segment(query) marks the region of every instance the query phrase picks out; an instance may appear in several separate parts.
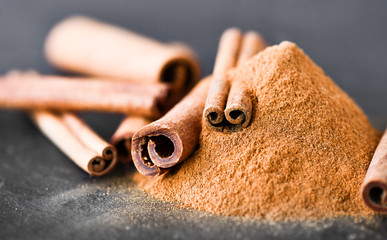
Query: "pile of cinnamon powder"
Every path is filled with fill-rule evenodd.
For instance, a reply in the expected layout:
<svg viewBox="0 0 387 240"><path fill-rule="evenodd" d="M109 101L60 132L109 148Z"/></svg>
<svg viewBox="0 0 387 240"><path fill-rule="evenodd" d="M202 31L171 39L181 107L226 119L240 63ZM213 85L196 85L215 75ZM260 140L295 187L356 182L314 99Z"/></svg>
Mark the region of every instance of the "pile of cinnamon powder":
<svg viewBox="0 0 387 240"><path fill-rule="evenodd" d="M345 93L301 50L294 43L284 42L279 45L270 47L253 58L244 65L231 71L228 76L232 80L249 85L254 103L253 117L250 126L242 131L230 133L216 132L203 126L198 150L177 168L162 176L155 178L146 178L136 174L135 179L144 189L159 198L170 201L177 201L186 206L224 215L236 215L275 220L328 218L338 216L362 216L373 214L365 206L360 198L359 189L381 134L369 124L366 116L351 98Z"/></svg>

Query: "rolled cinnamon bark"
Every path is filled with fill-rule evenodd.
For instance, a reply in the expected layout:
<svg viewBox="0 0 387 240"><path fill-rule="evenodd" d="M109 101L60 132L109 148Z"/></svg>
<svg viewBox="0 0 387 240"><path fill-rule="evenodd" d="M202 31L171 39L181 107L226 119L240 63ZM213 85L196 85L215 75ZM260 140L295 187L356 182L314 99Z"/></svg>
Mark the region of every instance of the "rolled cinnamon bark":
<svg viewBox="0 0 387 240"><path fill-rule="evenodd" d="M111 82L97 79L89 80L85 78L73 78L54 76L46 76L27 74L11 74L0 79L0 107L7 108L29 109L30 110L40 109L85 111L95 111L112 112L141 115L156 118L160 116L165 109L170 88L165 84L146 84L119 82Z"/></svg>
<svg viewBox="0 0 387 240"><path fill-rule="evenodd" d="M145 176L156 176L162 174L167 168L171 167L184 160L193 152L197 144L201 129L201 120L210 81L209 76L207 78L198 83L197 86L162 118L144 127L133 136L131 153L133 161L138 171Z"/></svg>
<svg viewBox="0 0 387 240"><path fill-rule="evenodd" d="M131 146L132 136L140 129L151 122L149 120L143 117L129 116L123 120L120 124L115 133L114 133L110 142L115 146L118 152L118 159L121 163L128 164L132 159L130 154L131 150ZM169 103L166 109L168 108L178 101L182 93L181 90L182 86L175 85L175 89L170 89L174 93L169 99ZM179 66L176 73L177 73L176 77L181 78L185 77L184 72L185 70ZM178 83L182 81L177 80Z"/></svg>
<svg viewBox="0 0 387 240"><path fill-rule="evenodd" d="M203 110L206 103L207 93L209 94L211 81L212 75L201 81L184 99L173 108L162 118L144 127L133 136L131 153L133 161L138 171L145 176L156 176L162 174L169 168L185 160L194 150L200 135L201 129L201 121L203 114ZM234 34L238 34L238 30L231 29L229 34L235 36L231 36L222 37L217 56L217 62L220 61L219 69L228 69L228 66L233 65L238 61L234 44L237 38ZM227 46L231 43L234 47L233 53L235 53L234 59L229 59L231 54L227 54ZM244 59L248 54L245 48L244 53L237 56ZM204 117L204 122L208 119Z"/></svg>
<svg viewBox="0 0 387 240"><path fill-rule="evenodd" d="M387 213L387 128L374 154L366 175L361 188L361 194L366 205L373 210L377 212L383 213Z"/></svg>
<svg viewBox="0 0 387 240"><path fill-rule="evenodd" d="M133 135L144 126L148 125L151 121L147 119L142 117L132 116L128 116L123 120L111 139L111 144L116 147L118 155L118 160L122 163L126 164L130 163L132 159L131 156L131 144Z"/></svg>
<svg viewBox="0 0 387 240"><path fill-rule="evenodd" d="M74 115L69 113L60 114L56 114L46 111L37 111L31 111L31 117L39 129L64 153L75 163L86 172L93 176L101 176L113 169L117 161L117 156L115 148L103 140L80 119Z"/></svg>
<svg viewBox="0 0 387 240"><path fill-rule="evenodd" d="M236 131L240 130L243 128L247 127L250 122L251 117L252 113L252 101L251 96L249 92L248 86L239 80L233 80L228 97L226 107L224 113L227 120L230 124L227 125L229 130ZM257 33L253 31L250 31L243 36L241 48L239 54L237 67L241 65L247 60L259 52L263 50L266 46L264 39Z"/></svg>
<svg viewBox="0 0 387 240"><path fill-rule="evenodd" d="M149 120L141 117L130 116L125 119L121 123L111 139L111 143L117 148L119 161L127 165L132 159L130 154L131 150L131 145L132 135L140 129L151 122ZM183 65L178 65L175 70L175 74L171 80L174 83L171 89L172 94L169 94L172 96L169 97L168 104L165 104L165 109L168 109L172 106L184 95L186 86L184 84L186 80L187 75L187 69L182 66Z"/></svg>
<svg viewBox="0 0 387 240"><path fill-rule="evenodd" d="M121 163L128 164L132 159L130 154L131 150L131 145L132 135L140 129L151 122L147 119L142 117L130 116L123 120L114 134L110 142L117 148L118 154L118 159ZM175 79L171 82L174 82L173 88L171 88L171 93L169 97L168 101L165 105L164 109L168 109L172 106L182 97L185 92L185 88L184 83L186 76L186 69L180 65L176 67L175 76L169 76Z"/></svg>
<svg viewBox="0 0 387 240"><path fill-rule="evenodd" d="M238 53L242 36L240 30L232 28L225 31L222 35L220 40L213 73L213 79L212 79L205 105L203 116L204 120L209 127L218 130L222 130L222 123L224 119L224 109L226 104L228 93L230 88L230 84L226 77L226 72L235 66Z"/></svg>
<svg viewBox="0 0 387 240"><path fill-rule="evenodd" d="M48 35L45 45L45 51L48 61L55 66L61 69L74 72L97 76L121 79L137 82L146 82L150 83L163 82L171 84L173 88L180 88L182 85L185 91L192 87L199 77L200 71L195 55L188 47L180 43L165 44L119 27L98 21L87 17L79 16L72 16L62 21L55 25ZM183 68L185 77L181 78L177 77L179 68Z"/></svg>

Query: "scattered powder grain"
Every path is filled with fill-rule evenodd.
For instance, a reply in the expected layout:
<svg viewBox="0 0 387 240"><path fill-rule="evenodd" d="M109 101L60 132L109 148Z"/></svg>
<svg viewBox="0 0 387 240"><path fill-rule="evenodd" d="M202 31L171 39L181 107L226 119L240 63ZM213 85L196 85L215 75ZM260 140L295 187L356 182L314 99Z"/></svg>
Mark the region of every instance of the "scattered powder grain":
<svg viewBox="0 0 387 240"><path fill-rule="evenodd" d="M199 148L192 156L177 168L162 176L155 178L146 178L137 174L134 179L147 191L164 200L181 202L183 205L223 215L235 215L274 220L316 219L340 216L367 216L372 214L365 206L360 198L359 189L376 146L381 135L369 123L366 117L353 100L345 93L301 50L294 43L284 42L279 45L270 47L253 58L244 65L231 71L228 76L232 80L249 85L254 103L253 117L249 127L240 132L226 133L212 131L203 124Z"/></svg>

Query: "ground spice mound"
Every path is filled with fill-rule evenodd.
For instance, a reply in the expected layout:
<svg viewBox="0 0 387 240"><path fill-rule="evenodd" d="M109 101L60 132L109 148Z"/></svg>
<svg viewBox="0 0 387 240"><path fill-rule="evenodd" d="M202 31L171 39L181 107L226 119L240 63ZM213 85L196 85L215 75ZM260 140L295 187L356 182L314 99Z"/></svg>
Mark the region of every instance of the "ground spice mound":
<svg viewBox="0 0 387 240"><path fill-rule="evenodd" d="M200 146L196 152L178 168L158 178L146 178L136 174L135 179L146 191L164 200L181 202L183 205L223 215L235 215L276 220L312 219L329 218L339 216L365 216L373 213L364 206L359 193L360 186L380 137L380 133L371 126L363 112L349 96L345 93L300 49L294 43L284 42L279 45L269 47L242 66L229 72L229 78L240 83L249 85L254 103L253 117L250 126L242 131L230 133L216 132L207 128L204 124L200 139Z"/></svg>

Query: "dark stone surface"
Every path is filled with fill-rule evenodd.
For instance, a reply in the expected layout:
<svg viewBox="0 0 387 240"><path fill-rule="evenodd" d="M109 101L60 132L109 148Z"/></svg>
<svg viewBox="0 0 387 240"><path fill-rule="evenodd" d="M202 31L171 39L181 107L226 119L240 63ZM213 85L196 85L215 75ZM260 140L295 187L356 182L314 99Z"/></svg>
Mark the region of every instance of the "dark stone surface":
<svg viewBox="0 0 387 240"><path fill-rule="evenodd" d="M285 40L295 41L308 54L346 91L356 100L380 130L387 125L387 73L386 20L387 1L310 1L306 0L288 1L237 1L205 0L191 1L149 1L55 0L0 0L0 74L14 68L28 69L33 68L45 73L55 72L44 60L42 49L45 36L55 22L71 14L85 14L118 24L164 41L180 40L188 43L199 53L205 74L211 73L219 36L224 29L230 26L259 30L272 45ZM222 217L189 209L180 209L176 205L158 201L135 187L130 181L131 169L120 167L106 177L91 178L79 169L48 141L33 125L26 114L16 111L0 110L0 239L125 239L129 238L148 239L362 239L387 239L387 218L378 217L370 221L356 221L347 217L317 222L298 222L276 223L232 217ZM110 137L120 120L121 116L89 113L82 116L106 139Z"/></svg>

